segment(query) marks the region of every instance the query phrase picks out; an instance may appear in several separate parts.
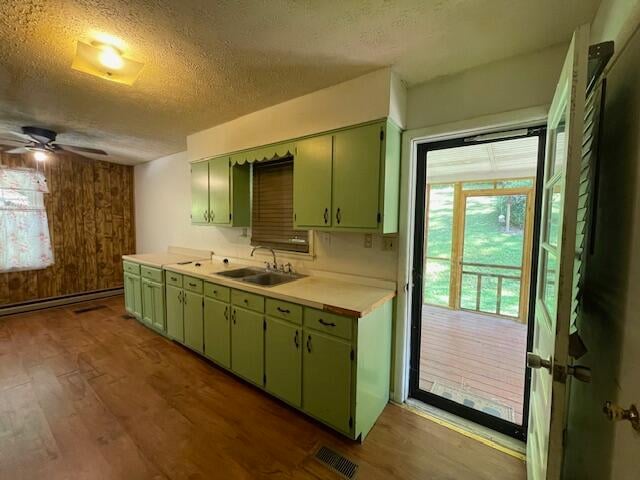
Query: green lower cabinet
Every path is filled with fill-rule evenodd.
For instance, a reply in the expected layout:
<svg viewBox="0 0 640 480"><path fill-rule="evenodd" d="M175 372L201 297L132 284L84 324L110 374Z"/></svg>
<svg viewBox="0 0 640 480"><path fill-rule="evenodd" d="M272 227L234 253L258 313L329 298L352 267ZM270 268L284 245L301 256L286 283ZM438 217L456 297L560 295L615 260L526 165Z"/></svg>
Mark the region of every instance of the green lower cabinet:
<svg viewBox="0 0 640 480"><path fill-rule="evenodd" d="M196 351L203 353L204 349L203 301L203 295L184 290L183 293L184 297L184 344Z"/></svg>
<svg viewBox="0 0 640 480"><path fill-rule="evenodd" d="M233 306L231 317L232 321L231 334L231 370L256 385L263 386L264 382L264 314L253 312Z"/></svg>
<svg viewBox="0 0 640 480"><path fill-rule="evenodd" d="M147 325L160 331L165 332L165 297L163 285L144 278L142 280L142 321Z"/></svg>
<svg viewBox="0 0 640 480"><path fill-rule="evenodd" d="M230 368L231 364L231 328L230 324L231 308L228 303L204 297L204 351L205 355L226 368Z"/></svg>
<svg viewBox="0 0 640 480"><path fill-rule="evenodd" d="M352 344L343 340L310 330L304 329L303 347L304 351L302 380L303 410L340 431L350 435L353 424L351 409L352 389Z"/></svg>
<svg viewBox="0 0 640 480"><path fill-rule="evenodd" d="M302 328L287 322L270 317L266 317L265 346L265 387L268 392L297 407L301 407L302 375Z"/></svg>
<svg viewBox="0 0 640 480"><path fill-rule="evenodd" d="M124 273L124 280L125 306L128 313L138 319L142 319L142 300L141 281L140 276L127 273Z"/></svg>
<svg viewBox="0 0 640 480"><path fill-rule="evenodd" d="M170 285L166 285L166 313L167 335L171 338L184 343L184 321L183 298L184 293L182 288L177 287Z"/></svg>

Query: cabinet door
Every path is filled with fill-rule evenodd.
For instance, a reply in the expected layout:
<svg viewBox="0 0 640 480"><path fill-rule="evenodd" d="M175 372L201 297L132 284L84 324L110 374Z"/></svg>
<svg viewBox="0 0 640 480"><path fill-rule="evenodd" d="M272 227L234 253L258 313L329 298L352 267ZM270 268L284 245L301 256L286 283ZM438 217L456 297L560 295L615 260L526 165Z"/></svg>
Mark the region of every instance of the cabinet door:
<svg viewBox="0 0 640 480"><path fill-rule="evenodd" d="M333 227L376 229L378 225L380 178L381 140L380 136L382 131L381 123L350 129L336 133L334 137L333 176L332 206L333 210Z"/></svg>
<svg viewBox="0 0 640 480"><path fill-rule="evenodd" d="M231 362L230 354L231 342L231 333L230 326L231 308L229 304L224 302L205 297L204 314L204 351L205 355L227 368L230 368Z"/></svg>
<svg viewBox="0 0 640 480"><path fill-rule="evenodd" d="M140 276L131 276L132 282L133 301L134 315L135 317L140 320L142 319L142 285Z"/></svg>
<svg viewBox="0 0 640 480"><path fill-rule="evenodd" d="M152 326L153 322L154 309L153 302L153 289L152 285L150 281L146 279L142 279L142 320L147 326Z"/></svg>
<svg viewBox="0 0 640 480"><path fill-rule="evenodd" d="M351 403L351 378L352 374L351 345L340 339L308 330L304 330L303 387L303 409L310 414L343 432L350 433Z"/></svg>
<svg viewBox="0 0 640 480"><path fill-rule="evenodd" d="M165 317L165 301L164 288L163 284L153 283L151 285L152 299L153 305L152 326L159 331L166 332Z"/></svg>
<svg viewBox="0 0 640 480"><path fill-rule="evenodd" d="M330 134L297 142L294 160L294 185L293 189L294 221L295 225L301 227L314 227L331 226L332 222L331 202L332 188L332 144L333 138Z"/></svg>
<svg viewBox="0 0 640 480"><path fill-rule="evenodd" d="M210 223L217 224L229 224L230 220L229 216L230 210L230 192L229 157L220 157L209 161L209 181L210 203Z"/></svg>
<svg viewBox="0 0 640 480"><path fill-rule="evenodd" d="M191 223L208 223L209 215L209 163L205 161L192 164L191 169Z"/></svg>
<svg viewBox="0 0 640 480"><path fill-rule="evenodd" d="M264 359L263 355L264 349L264 317L261 313L252 312L236 307L232 307L232 331L231 335L232 339L231 348L231 367L234 372L259 386L263 386L264 369Z"/></svg>
<svg viewBox="0 0 640 480"><path fill-rule="evenodd" d="M203 352L203 295L194 293L190 291L184 290L184 344L199 352Z"/></svg>
<svg viewBox="0 0 640 480"><path fill-rule="evenodd" d="M302 329L285 321L267 317L267 327L265 333L265 387L267 391L295 406L300 408L301 400L302 364Z"/></svg>
<svg viewBox="0 0 640 480"><path fill-rule="evenodd" d="M130 315L134 315L135 308L135 304L133 288L133 284L132 275L128 274L129 273L124 273L124 291L125 309Z"/></svg>
<svg viewBox="0 0 640 480"><path fill-rule="evenodd" d="M181 342L184 342L184 318L183 303L182 299L184 294L182 289L171 285L166 285L166 298L167 332L169 337Z"/></svg>

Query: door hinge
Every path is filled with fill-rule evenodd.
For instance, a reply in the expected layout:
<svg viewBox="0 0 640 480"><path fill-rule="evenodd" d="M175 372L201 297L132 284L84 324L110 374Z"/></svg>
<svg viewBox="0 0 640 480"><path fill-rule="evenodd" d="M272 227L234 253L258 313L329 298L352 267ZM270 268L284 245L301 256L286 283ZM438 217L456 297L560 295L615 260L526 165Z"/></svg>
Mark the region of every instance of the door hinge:
<svg viewBox="0 0 640 480"><path fill-rule="evenodd" d="M294 223L297 219L297 216L295 212L294 215Z"/></svg>
<svg viewBox="0 0 640 480"><path fill-rule="evenodd" d="M263 319L263 330L265 331L267 330L267 326L266 319Z"/></svg>
<svg viewBox="0 0 640 480"><path fill-rule="evenodd" d="M355 358L355 353L353 348L352 347L350 354L350 359L353 361Z"/></svg>
<svg viewBox="0 0 640 480"><path fill-rule="evenodd" d="M350 429L353 428L353 417L351 416L349 420L349 427Z"/></svg>
<svg viewBox="0 0 640 480"><path fill-rule="evenodd" d="M263 384L266 385L267 379L266 374L267 373L263 374Z"/></svg>
<svg viewBox="0 0 640 480"><path fill-rule="evenodd" d="M379 211L377 214L377 223L380 223L381 221L381 214Z"/></svg>
<svg viewBox="0 0 640 480"><path fill-rule="evenodd" d="M384 130L381 130L380 133L380 140L383 141L384 139Z"/></svg>
<svg viewBox="0 0 640 480"><path fill-rule="evenodd" d="M204 306L204 298L203 296L202 303L203 308Z"/></svg>
<svg viewBox="0 0 640 480"><path fill-rule="evenodd" d="M232 218L232 213L229 213L229 219L231 222Z"/></svg>

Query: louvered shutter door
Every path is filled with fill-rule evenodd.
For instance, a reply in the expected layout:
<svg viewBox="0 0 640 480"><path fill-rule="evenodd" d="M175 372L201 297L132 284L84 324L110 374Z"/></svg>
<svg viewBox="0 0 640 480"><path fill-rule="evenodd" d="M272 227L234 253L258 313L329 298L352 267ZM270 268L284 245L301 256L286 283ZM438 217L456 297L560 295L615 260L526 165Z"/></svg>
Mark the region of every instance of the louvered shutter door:
<svg viewBox="0 0 640 480"><path fill-rule="evenodd" d="M583 137L578 209L577 213L576 250L574 265L571 333L575 332L577 319L580 313L581 297L584 275L584 270L591 219L592 218L594 181L596 170L597 146L600 118L602 91L601 85L596 85L588 95L585 107L585 120Z"/></svg>

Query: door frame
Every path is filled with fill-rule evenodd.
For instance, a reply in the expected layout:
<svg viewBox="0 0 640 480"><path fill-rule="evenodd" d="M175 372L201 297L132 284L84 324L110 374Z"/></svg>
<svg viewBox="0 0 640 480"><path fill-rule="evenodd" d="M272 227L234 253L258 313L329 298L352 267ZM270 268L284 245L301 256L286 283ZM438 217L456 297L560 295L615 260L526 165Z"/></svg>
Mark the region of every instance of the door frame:
<svg viewBox="0 0 640 480"><path fill-rule="evenodd" d="M422 325L423 277L425 242L427 156L430 151L453 148L467 145L491 143L515 138L492 138L484 140L473 140L467 136L438 141L419 143L417 147L414 193L415 194L413 235L411 304L409 312L410 332L409 359L409 383L408 396L412 397L499 432L524 441L527 433L531 376L530 369L525 369L525 386L522 425L518 425L500 418L495 417L432 393L420 390L419 385L420 361L420 348ZM530 278L536 278L538 258L538 242L541 213L541 195L544 176L544 164L546 140L546 125L540 124L527 128L527 133L516 138L538 136L538 154L534 194L535 198L533 218L533 237L528 249L531 260ZM529 296L527 320L527 352L532 347L534 322L532 316L535 312L536 282L529 280ZM506 127L498 132L508 132L510 128Z"/></svg>

